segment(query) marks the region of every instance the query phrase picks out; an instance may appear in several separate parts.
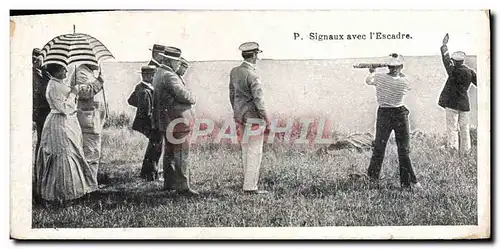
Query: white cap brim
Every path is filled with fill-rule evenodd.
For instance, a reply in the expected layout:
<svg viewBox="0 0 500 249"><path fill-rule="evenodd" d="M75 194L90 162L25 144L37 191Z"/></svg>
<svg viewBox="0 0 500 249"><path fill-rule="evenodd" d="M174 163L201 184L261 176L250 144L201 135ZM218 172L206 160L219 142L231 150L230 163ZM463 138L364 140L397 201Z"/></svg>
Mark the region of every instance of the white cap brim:
<svg viewBox="0 0 500 249"><path fill-rule="evenodd" d="M160 56L171 59L180 61L182 59L179 57L174 57L166 55L162 53L159 53Z"/></svg>

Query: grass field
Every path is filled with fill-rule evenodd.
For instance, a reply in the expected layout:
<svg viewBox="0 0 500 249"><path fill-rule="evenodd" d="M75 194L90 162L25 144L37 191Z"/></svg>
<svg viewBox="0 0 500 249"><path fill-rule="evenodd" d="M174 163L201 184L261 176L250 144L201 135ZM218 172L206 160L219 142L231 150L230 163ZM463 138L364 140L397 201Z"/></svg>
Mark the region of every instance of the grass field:
<svg viewBox="0 0 500 249"><path fill-rule="evenodd" d="M231 145L195 144L191 151L191 168L192 186L201 193L201 197L189 198L174 195L161 190L162 182L147 183L138 178L142 158L147 142L144 137L126 127L108 127L104 132L102 175L106 175L110 182L103 189L69 206L33 206L33 228L90 227L221 227L234 226L243 227L266 226L363 226L416 225L468 225L477 224L477 173L476 156L458 157L437 149L442 142L442 138L434 135L414 137L412 141L412 159L416 174L425 189L419 192L400 191L396 147L393 138L389 143L383 168L381 189L371 189L365 180L353 176L365 173L371 152L360 153L348 150L335 151L331 154L318 154L316 148L306 150L277 144L265 146L260 181L262 188L272 191L271 195L257 196L247 196L241 192L242 172L239 149ZM475 155L475 137L472 155Z"/></svg>
<svg viewBox="0 0 500 249"><path fill-rule="evenodd" d="M249 196L242 194L242 167L239 148L228 144L194 144L191 150L191 185L202 194L198 198L188 198L175 196L161 190L162 182L147 183L138 178L143 155L147 144L146 138L129 129L134 109L126 104L126 99L139 79L137 72L143 63L139 62L108 63L103 66L107 97L111 117L105 125L100 175L108 181L104 188L72 205L63 207L34 205L32 215L34 228L91 227L191 227L225 226L365 226L424 225L477 225L477 160L475 132L471 132L474 145L470 156L455 156L440 148L444 141L444 112L437 104L437 99L446 78L439 56L425 57L407 57L404 71L412 78L414 89L408 98L411 129L423 131L411 140L411 158L418 179L425 189L419 192L400 191L397 151L393 137L389 142L384 162L380 189L373 189L359 176L366 172L371 152L357 152L348 150L334 151L330 154L317 154L318 147L304 148L276 143L264 147L260 181L261 188L272 191L271 195ZM353 132L373 132L376 105L374 89L362 83L368 70L354 70L351 65L371 59L356 59L295 61L259 61L259 70L264 86L266 104L272 116L279 115L301 117L326 117L334 134L349 134ZM227 90L229 69L241 62L222 61L218 62L193 62L185 78L189 86L198 97L196 108L197 117L221 120L231 116ZM476 89L471 86L471 127L477 123ZM468 64L475 69L475 57L470 57Z"/></svg>

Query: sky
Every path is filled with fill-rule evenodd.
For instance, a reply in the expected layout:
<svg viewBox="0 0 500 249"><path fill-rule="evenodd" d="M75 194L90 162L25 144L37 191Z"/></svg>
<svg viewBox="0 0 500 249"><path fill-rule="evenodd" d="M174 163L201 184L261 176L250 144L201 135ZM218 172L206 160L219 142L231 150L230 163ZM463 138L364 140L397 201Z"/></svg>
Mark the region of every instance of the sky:
<svg viewBox="0 0 500 249"><path fill-rule="evenodd" d="M114 55L117 61L147 61L151 54L149 50L154 42L181 48L185 58L191 61L224 60L241 60L238 46L245 41L257 41L264 52L261 57L267 59L326 59L386 56L390 53L396 52L406 56L431 55L438 55L444 34L450 33L449 50L462 50L471 55L475 55L485 50L484 41L489 39L487 15L480 11L344 11L285 11L132 11L22 16L10 17L16 24L15 34L11 39L11 57L29 58L32 48L44 46L49 40L58 35L72 32L75 24L77 32L90 34L103 42ZM389 34L408 33L413 38L408 40L347 40L347 35L364 34L369 37L369 32L381 32ZM309 40L309 33L343 35L344 40L325 41ZM294 33L298 33L300 37L294 41Z"/></svg>

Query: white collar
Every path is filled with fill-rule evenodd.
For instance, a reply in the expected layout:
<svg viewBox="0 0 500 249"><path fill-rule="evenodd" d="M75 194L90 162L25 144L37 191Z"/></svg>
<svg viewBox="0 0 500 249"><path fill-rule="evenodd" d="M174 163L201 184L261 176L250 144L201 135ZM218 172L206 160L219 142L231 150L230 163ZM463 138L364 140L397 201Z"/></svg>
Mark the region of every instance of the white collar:
<svg viewBox="0 0 500 249"><path fill-rule="evenodd" d="M157 65L162 65L160 63L153 58L150 60Z"/></svg>
<svg viewBox="0 0 500 249"><path fill-rule="evenodd" d="M141 81L142 85L143 84L152 90L154 89L154 88L151 83L148 83L144 81Z"/></svg>

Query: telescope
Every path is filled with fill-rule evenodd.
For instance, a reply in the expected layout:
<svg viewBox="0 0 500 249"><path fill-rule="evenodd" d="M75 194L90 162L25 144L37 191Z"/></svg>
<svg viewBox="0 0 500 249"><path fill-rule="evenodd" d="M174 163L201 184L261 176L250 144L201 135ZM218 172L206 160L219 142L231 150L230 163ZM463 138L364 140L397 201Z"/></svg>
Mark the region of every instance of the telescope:
<svg viewBox="0 0 500 249"><path fill-rule="evenodd" d="M376 68L387 67L387 64L381 63L361 63L353 65L353 68Z"/></svg>

